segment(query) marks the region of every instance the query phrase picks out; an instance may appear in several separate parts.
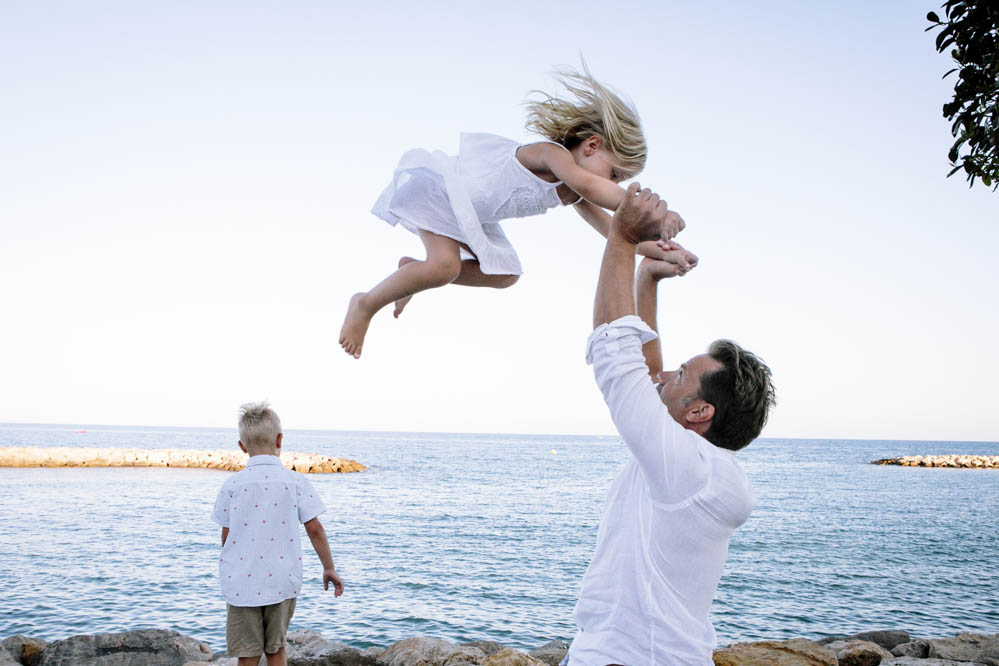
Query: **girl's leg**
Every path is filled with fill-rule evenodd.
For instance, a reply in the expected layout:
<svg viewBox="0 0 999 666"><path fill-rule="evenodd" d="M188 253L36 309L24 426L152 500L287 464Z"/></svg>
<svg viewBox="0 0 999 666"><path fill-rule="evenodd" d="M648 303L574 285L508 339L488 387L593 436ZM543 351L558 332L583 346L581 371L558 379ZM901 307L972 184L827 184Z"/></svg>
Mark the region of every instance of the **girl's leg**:
<svg viewBox="0 0 999 666"><path fill-rule="evenodd" d="M462 261L460 273L453 283L457 285L480 287L487 287L501 289L509 287L516 283L520 276L508 274L484 274L481 270L479 262L472 260Z"/></svg>
<svg viewBox="0 0 999 666"><path fill-rule="evenodd" d="M340 335L340 344L347 353L359 359L365 335L371 319L381 308L390 303L402 300L418 292L452 283L462 271L459 253L460 243L449 238L421 230L419 234L428 254L425 261L400 262L400 268L368 292L357 293L351 298L347 313Z"/></svg>
<svg viewBox="0 0 999 666"><path fill-rule="evenodd" d="M452 284L467 286L486 287L502 289L514 285L518 280L520 275L486 274L482 273L479 262L472 260L461 261L461 269L459 274ZM397 319L412 297L411 295L395 302L394 315ZM402 257L399 262L399 267L418 260L410 257Z"/></svg>

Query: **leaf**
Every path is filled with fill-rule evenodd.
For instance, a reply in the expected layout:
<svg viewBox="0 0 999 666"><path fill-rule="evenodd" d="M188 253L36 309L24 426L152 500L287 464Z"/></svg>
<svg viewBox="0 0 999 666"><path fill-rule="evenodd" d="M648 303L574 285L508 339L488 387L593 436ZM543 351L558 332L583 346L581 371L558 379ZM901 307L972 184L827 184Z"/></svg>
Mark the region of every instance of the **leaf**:
<svg viewBox="0 0 999 666"><path fill-rule="evenodd" d="M927 15L927 20L937 24L941 23L939 18L937 14L936 13L931 11Z"/></svg>

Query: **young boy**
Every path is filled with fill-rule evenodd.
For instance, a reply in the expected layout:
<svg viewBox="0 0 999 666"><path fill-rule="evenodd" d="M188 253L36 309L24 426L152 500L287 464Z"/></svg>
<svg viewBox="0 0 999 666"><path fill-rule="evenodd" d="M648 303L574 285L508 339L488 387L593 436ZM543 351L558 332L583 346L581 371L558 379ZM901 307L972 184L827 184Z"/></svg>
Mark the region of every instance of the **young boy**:
<svg viewBox="0 0 999 666"><path fill-rule="evenodd" d="M302 555L297 524L302 523L323 566L324 590L333 582L336 598L343 593L343 584L335 569L325 531L317 516L327 508L304 475L284 468L279 458L283 437L279 418L266 402L242 404L239 422L239 448L250 456L245 468L225 481L216 499L212 519L222 527L219 571L222 593L227 602L226 635L228 654L238 657L238 666L257 666L262 653L266 654L268 666L286 666L285 638L302 582Z"/></svg>

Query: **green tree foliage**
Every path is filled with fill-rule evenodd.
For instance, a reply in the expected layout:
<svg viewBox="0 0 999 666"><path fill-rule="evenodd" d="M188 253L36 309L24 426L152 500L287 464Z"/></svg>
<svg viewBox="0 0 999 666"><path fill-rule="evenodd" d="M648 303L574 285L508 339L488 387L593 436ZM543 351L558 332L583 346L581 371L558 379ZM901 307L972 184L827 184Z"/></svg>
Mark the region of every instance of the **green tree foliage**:
<svg viewBox="0 0 999 666"><path fill-rule="evenodd" d="M950 54L958 66L944 74L944 78L956 72L958 77L954 91L954 100L943 105L943 116L952 123L952 133L956 140L949 152L949 159L954 167L947 176L963 169L971 187L978 177L986 187L994 185L993 190L999 187L999 114L996 107L999 102L999 3L994 0L947 0L942 6L945 16L943 22L935 11L928 13L927 18L932 24L927 30L941 29L936 38L936 49L943 54L950 47Z"/></svg>

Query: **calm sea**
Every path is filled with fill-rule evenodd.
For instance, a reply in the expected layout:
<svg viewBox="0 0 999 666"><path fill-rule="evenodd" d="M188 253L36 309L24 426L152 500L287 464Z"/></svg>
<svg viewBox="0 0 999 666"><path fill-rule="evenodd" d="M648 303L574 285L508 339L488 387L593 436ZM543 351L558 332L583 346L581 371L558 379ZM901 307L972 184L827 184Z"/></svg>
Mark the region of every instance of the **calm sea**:
<svg viewBox="0 0 999 666"><path fill-rule="evenodd" d="M422 634L456 641L489 639L526 650L575 632L570 618L580 581L593 550L601 506L613 477L626 460L626 449L615 438L310 431L288 431L285 449L351 457L371 467L362 474L310 476L330 510L321 516L347 590L339 600L321 589L321 565L307 549L306 578L293 623L361 648ZM997 443L770 439L756 442L738 456L757 489L759 504L746 525L736 533L712 614L720 642L855 632L873 628L904 628L923 637L960 631L999 633L999 471L883 467L866 464L872 459L894 455L940 453L999 453ZM224 611L216 580L219 529L209 520L214 498L227 472L177 469L0 469L0 638L19 633L50 639L147 627L171 628L224 649ZM91 446L194 449L235 447L235 430L82 426L66 426L0 425L0 446Z"/></svg>

